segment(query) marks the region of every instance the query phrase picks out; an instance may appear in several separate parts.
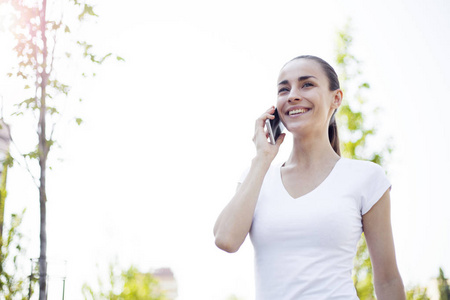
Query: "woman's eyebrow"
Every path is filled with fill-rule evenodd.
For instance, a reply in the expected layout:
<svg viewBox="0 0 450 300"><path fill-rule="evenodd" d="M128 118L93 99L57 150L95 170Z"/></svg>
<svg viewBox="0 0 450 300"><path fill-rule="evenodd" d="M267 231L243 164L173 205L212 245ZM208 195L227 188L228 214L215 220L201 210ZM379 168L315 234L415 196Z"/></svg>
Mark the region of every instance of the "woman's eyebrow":
<svg viewBox="0 0 450 300"><path fill-rule="evenodd" d="M311 75L306 75L308 76L302 76L298 78L299 83L301 81L302 81L306 80L310 78L318 79L316 77Z"/></svg>
<svg viewBox="0 0 450 300"><path fill-rule="evenodd" d="M302 76L298 78L299 83L300 82L308 79L311 78L318 79L314 76L310 75L305 75L307 76ZM279 81L278 85L284 85L289 83L289 81L288 80L284 80L280 82Z"/></svg>

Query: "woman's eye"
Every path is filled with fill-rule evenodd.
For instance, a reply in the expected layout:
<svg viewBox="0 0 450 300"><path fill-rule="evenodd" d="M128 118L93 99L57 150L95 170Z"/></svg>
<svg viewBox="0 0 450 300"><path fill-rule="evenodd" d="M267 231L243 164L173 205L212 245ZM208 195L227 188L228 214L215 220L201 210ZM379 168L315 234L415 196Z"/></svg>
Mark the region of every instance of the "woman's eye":
<svg viewBox="0 0 450 300"><path fill-rule="evenodd" d="M309 82L305 82L307 83L304 83L302 87L309 87L313 86L313 84Z"/></svg>
<svg viewBox="0 0 450 300"><path fill-rule="evenodd" d="M280 89L279 89L278 93L280 94L281 93L290 91L286 88L282 88Z"/></svg>

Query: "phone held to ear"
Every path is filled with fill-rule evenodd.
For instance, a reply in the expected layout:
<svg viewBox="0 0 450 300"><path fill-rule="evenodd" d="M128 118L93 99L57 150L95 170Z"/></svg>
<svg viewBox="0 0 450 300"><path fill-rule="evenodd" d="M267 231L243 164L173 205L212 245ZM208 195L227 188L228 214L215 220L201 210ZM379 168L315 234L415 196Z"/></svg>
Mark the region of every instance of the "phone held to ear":
<svg viewBox="0 0 450 300"><path fill-rule="evenodd" d="M267 131L269 135L269 139L270 143L274 145L284 129L284 127L279 117L279 115L277 109L275 109L274 114L275 118L273 120L271 119L266 119L265 126Z"/></svg>

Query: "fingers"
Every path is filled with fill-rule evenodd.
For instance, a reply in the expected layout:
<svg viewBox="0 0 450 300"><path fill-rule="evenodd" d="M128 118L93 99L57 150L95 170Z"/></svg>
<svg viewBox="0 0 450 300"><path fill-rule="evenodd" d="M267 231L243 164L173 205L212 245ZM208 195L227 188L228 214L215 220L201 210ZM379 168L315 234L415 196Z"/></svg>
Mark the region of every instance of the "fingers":
<svg viewBox="0 0 450 300"><path fill-rule="evenodd" d="M264 127L264 122L268 119L274 119L275 117L273 114L275 110L275 107L273 106L270 108L257 119L256 124L257 127Z"/></svg>
<svg viewBox="0 0 450 300"><path fill-rule="evenodd" d="M268 141L269 133L266 129L265 131L266 124L265 124L268 119L273 119L275 118L274 114L275 110L275 106L273 106L267 110L256 120L255 125L255 130L253 138L253 143L254 141L256 147L257 155L261 155L273 159L277 154L280 146L283 142L285 137L284 133L280 135L274 144L272 144Z"/></svg>
<svg viewBox="0 0 450 300"><path fill-rule="evenodd" d="M272 106L268 109L256 120L255 125L255 134L253 138L254 142L258 136L261 137L265 136L266 140L269 136L269 133L265 130L266 124L265 124L267 119L271 119L271 120L275 118L274 114L275 110L275 106Z"/></svg>
<svg viewBox="0 0 450 300"><path fill-rule="evenodd" d="M274 119L275 116L273 114L275 111L275 106L273 106L270 108L261 116L264 120L264 122L267 118L271 119Z"/></svg>
<svg viewBox="0 0 450 300"><path fill-rule="evenodd" d="M273 119L274 115L273 114L275 110L275 108L273 105L272 107L268 109L265 113L263 113L259 119L263 119L264 120L268 118L269 118Z"/></svg>
<svg viewBox="0 0 450 300"><path fill-rule="evenodd" d="M268 109L267 109L266 113L273 113L275 110L275 106L272 106Z"/></svg>

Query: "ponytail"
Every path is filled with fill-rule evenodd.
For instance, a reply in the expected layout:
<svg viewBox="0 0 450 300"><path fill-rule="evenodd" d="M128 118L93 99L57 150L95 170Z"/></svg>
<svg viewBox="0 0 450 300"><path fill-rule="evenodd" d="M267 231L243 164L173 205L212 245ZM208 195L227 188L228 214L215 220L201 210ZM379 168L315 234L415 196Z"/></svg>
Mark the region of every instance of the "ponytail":
<svg viewBox="0 0 450 300"><path fill-rule="evenodd" d="M339 141L338 130L336 121L335 117L336 111L336 109L332 116L330 122L328 129L328 134L330 143L335 152L340 156L341 156Z"/></svg>

